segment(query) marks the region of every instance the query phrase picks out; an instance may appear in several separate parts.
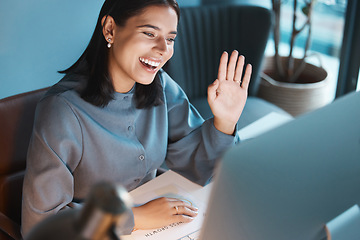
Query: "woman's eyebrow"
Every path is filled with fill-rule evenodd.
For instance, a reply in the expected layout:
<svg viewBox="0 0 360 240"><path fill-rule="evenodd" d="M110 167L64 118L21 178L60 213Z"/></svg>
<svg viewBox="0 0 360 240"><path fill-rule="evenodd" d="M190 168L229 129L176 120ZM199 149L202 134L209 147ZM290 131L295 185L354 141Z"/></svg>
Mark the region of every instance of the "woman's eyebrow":
<svg viewBox="0 0 360 240"><path fill-rule="evenodd" d="M141 28L146 27L147 28L151 28L155 30L162 30L158 27L153 25L147 24L143 24L145 25L141 25L137 26L137 28ZM173 34L175 34L176 36L177 32L178 31L172 31L168 33Z"/></svg>

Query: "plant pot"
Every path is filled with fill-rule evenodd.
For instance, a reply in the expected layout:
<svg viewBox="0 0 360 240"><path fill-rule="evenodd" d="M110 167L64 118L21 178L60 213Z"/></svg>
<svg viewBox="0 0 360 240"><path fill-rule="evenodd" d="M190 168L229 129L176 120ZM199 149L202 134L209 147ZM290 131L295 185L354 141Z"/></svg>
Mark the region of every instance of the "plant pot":
<svg viewBox="0 0 360 240"><path fill-rule="evenodd" d="M329 85L329 81L327 78L327 73L323 68L307 63L306 64L305 68L296 83L281 82L270 77L275 75L275 64L274 57L266 57L258 93L258 96L263 99L273 103L286 111L292 115L297 116L319 108L331 102L331 97ZM300 63L300 59L295 59L295 65ZM286 58L282 57L282 62L285 63Z"/></svg>

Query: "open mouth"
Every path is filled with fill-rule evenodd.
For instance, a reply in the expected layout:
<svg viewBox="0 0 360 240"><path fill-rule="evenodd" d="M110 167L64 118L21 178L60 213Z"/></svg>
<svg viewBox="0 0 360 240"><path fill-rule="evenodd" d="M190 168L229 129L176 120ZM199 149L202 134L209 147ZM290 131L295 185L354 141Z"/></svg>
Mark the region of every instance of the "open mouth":
<svg viewBox="0 0 360 240"><path fill-rule="evenodd" d="M143 58L139 58L140 62L146 67L151 70L155 70L160 64L160 61L154 61L147 59Z"/></svg>

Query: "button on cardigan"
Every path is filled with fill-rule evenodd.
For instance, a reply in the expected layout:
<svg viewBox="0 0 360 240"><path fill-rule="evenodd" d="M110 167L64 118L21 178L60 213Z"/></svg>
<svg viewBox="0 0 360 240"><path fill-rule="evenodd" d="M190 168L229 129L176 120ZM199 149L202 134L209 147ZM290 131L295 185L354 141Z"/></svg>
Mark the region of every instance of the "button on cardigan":
<svg viewBox="0 0 360 240"><path fill-rule="evenodd" d="M32 138L29 147L23 193L22 224L23 235L27 233L32 226L46 217L54 214L63 209L76 205L85 199L92 185L99 181L108 181L120 183L129 191L155 177L156 171L165 161L168 167L191 180L204 185L211 176L217 160L225 150L239 139L237 135L233 136L227 135L217 130L213 124L213 119L204 120L189 102L185 93L162 69L158 74L163 90L164 104L146 109L137 109L133 103L134 89L127 93L115 93L113 98L106 107L97 107L83 100L75 89L79 84L74 76L66 76L57 84L53 86L42 100L38 103ZM128 234L134 226L133 218L124 227Z"/></svg>

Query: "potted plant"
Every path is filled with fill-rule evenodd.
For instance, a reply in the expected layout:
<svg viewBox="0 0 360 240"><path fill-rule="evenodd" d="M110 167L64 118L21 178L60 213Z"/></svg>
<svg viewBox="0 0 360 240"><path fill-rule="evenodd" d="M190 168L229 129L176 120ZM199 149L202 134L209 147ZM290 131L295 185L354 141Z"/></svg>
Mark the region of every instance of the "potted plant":
<svg viewBox="0 0 360 240"><path fill-rule="evenodd" d="M278 0L272 0L272 7L275 18L275 22L273 30L273 34L275 50L274 56L266 58L258 94L260 97L277 105L293 115L296 116L321 107L331 101L329 95L327 73L323 68L308 63L306 59L310 56L309 51L311 42L312 28L312 22L313 10L316 0L293 0L293 8L291 24L292 26L289 42L289 54L286 56L281 56L279 52L281 26L279 24L285 20L281 20L281 7L284 1ZM294 57L295 42L302 32L306 33L306 39L303 48L303 58L298 58ZM301 19L299 14L304 15Z"/></svg>

